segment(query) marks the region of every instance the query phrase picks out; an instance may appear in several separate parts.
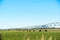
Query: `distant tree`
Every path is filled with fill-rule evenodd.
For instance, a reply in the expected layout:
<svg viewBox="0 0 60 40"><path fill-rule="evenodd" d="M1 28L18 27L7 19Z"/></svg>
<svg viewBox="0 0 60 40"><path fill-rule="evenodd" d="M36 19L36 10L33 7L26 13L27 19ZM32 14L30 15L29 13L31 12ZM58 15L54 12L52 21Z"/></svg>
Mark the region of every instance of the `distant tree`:
<svg viewBox="0 0 60 40"><path fill-rule="evenodd" d="M35 32L35 30L32 31Z"/></svg>
<svg viewBox="0 0 60 40"><path fill-rule="evenodd" d="M38 31L41 32L41 30Z"/></svg>
<svg viewBox="0 0 60 40"><path fill-rule="evenodd" d="M28 29L25 30L28 32Z"/></svg>
<svg viewBox="0 0 60 40"><path fill-rule="evenodd" d="M10 29L7 30L10 31Z"/></svg>
<svg viewBox="0 0 60 40"><path fill-rule="evenodd" d="M23 31L25 31L24 28Z"/></svg>
<svg viewBox="0 0 60 40"><path fill-rule="evenodd" d="M47 30L44 31L47 32Z"/></svg>
<svg viewBox="0 0 60 40"><path fill-rule="evenodd" d="M28 31L31 32L31 30Z"/></svg>

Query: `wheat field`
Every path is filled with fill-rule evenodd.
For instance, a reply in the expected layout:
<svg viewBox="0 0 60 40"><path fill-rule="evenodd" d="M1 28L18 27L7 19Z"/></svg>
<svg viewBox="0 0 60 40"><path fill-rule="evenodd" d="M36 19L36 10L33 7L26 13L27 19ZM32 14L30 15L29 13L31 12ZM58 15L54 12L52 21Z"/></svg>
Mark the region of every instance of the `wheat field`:
<svg viewBox="0 0 60 40"><path fill-rule="evenodd" d="M30 32L24 31L16 31L12 30L14 31L0 31L2 40L60 40L60 32L36 32L38 31L34 32L36 31L32 32L28 31Z"/></svg>

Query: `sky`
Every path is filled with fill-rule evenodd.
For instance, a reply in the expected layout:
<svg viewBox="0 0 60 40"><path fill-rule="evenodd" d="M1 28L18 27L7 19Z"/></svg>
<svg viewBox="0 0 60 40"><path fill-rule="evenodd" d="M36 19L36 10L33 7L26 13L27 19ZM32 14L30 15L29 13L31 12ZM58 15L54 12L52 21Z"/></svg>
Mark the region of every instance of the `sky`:
<svg viewBox="0 0 60 40"><path fill-rule="evenodd" d="M4 29L7 28L19 28L29 26L27 27L32 26L44 24L55 22L60 22L60 0L0 0L0 28Z"/></svg>

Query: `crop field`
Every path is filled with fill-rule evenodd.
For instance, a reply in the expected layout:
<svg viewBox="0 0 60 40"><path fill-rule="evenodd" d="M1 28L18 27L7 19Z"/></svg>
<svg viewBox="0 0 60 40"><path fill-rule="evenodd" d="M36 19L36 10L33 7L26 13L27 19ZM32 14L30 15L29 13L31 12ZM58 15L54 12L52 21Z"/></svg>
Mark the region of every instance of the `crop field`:
<svg viewBox="0 0 60 40"><path fill-rule="evenodd" d="M25 31L27 32L21 31L0 31L1 36L2 40L60 40L60 32L29 32Z"/></svg>

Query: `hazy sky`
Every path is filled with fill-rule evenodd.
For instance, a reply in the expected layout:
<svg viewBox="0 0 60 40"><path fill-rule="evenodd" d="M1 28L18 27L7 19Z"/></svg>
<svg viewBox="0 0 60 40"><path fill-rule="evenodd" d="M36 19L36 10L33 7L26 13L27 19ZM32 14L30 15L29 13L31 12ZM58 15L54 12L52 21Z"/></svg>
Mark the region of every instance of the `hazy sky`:
<svg viewBox="0 0 60 40"><path fill-rule="evenodd" d="M25 26L23 27L28 26L38 25L45 24L53 22L60 22L60 0L0 0L0 28L11 28L22 27Z"/></svg>

